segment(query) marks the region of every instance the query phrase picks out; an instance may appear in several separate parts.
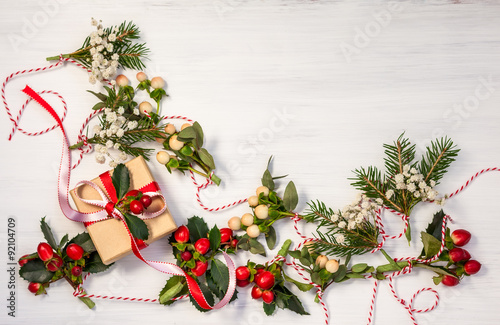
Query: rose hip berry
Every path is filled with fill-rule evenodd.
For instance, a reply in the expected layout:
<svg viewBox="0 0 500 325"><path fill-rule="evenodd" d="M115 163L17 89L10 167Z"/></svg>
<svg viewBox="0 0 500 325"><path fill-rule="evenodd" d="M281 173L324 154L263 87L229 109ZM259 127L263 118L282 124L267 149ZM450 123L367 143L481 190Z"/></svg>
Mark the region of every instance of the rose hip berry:
<svg viewBox="0 0 500 325"><path fill-rule="evenodd" d="M468 275L472 275L478 273L481 267L481 264L476 260L470 260L466 262L464 266L464 270Z"/></svg>
<svg viewBox="0 0 500 325"><path fill-rule="evenodd" d="M189 261L192 257L192 253L186 250L187 251L182 252L180 255L182 260L187 261Z"/></svg>
<svg viewBox="0 0 500 325"><path fill-rule="evenodd" d="M263 291L262 296L263 301L267 304L268 304L272 303L274 299L274 295L273 291Z"/></svg>
<svg viewBox="0 0 500 325"><path fill-rule="evenodd" d="M175 240L179 243L185 243L189 241L189 235L190 237L189 230L186 226L182 225L176 231L174 235Z"/></svg>
<svg viewBox="0 0 500 325"><path fill-rule="evenodd" d="M241 287L245 287L251 283L247 280L237 280L236 282L237 286Z"/></svg>
<svg viewBox="0 0 500 325"><path fill-rule="evenodd" d="M152 202L152 198L148 195L143 195L140 199L140 201L144 208L148 208L151 204Z"/></svg>
<svg viewBox="0 0 500 325"><path fill-rule="evenodd" d="M40 283L30 282L28 286L28 290L33 293L36 294L38 291L41 285Z"/></svg>
<svg viewBox="0 0 500 325"><path fill-rule="evenodd" d="M261 288L265 290L269 289L273 286L275 282L275 278L273 274L271 272L267 271L263 271L262 273L256 275L255 279L255 283Z"/></svg>
<svg viewBox="0 0 500 325"><path fill-rule="evenodd" d="M124 196L127 197L138 197L141 193L142 195L142 192L138 190L131 190Z"/></svg>
<svg viewBox="0 0 500 325"><path fill-rule="evenodd" d="M462 229L458 229L454 231L453 231L451 235L451 239L452 239L454 245L459 246L463 246L467 244L470 240L471 238L471 234L469 231Z"/></svg>
<svg viewBox="0 0 500 325"><path fill-rule="evenodd" d="M252 288L251 293L251 295L253 299L259 299L261 298L263 293L262 289L258 288L260 287L256 285Z"/></svg>
<svg viewBox="0 0 500 325"><path fill-rule="evenodd" d="M229 242L233 234L232 230L229 228L222 228L221 230L220 228L221 239L221 243L225 243Z"/></svg>
<svg viewBox="0 0 500 325"><path fill-rule="evenodd" d="M62 259L59 255L55 254L54 254L53 258L50 260L49 261L46 265L47 270L52 271L50 272L55 272L59 270L63 264L63 260Z"/></svg>
<svg viewBox="0 0 500 325"><path fill-rule="evenodd" d="M471 256L469 252L467 250L463 249L464 253L464 259L462 260L466 261L470 260Z"/></svg>
<svg viewBox="0 0 500 325"><path fill-rule="evenodd" d="M454 248L449 251L449 258L451 262L456 263L461 261L465 259L466 258L466 254L462 248Z"/></svg>
<svg viewBox="0 0 500 325"><path fill-rule="evenodd" d="M32 259L28 259L26 258L30 255L23 255L19 260L18 262L20 266L22 266L26 264L29 260L33 260Z"/></svg>
<svg viewBox="0 0 500 325"><path fill-rule="evenodd" d="M442 281L440 282L444 285L449 286L455 286L459 284L459 279L453 276L448 275L444 275Z"/></svg>
<svg viewBox="0 0 500 325"><path fill-rule="evenodd" d="M77 244L73 243L72 243L67 246L66 251L67 256L73 260L79 260L83 257L84 251L82 247Z"/></svg>
<svg viewBox="0 0 500 325"><path fill-rule="evenodd" d="M191 269L191 271L195 276L199 276L203 275L206 271L208 266L208 262L196 261L196 263L195 267Z"/></svg>
<svg viewBox="0 0 500 325"><path fill-rule="evenodd" d="M71 270L72 275L76 276L77 277L81 275L82 273L82 267L80 266L74 266Z"/></svg>
<svg viewBox="0 0 500 325"><path fill-rule="evenodd" d="M210 241L206 238L199 238L201 239L197 240L194 246L196 251L203 255L207 253L210 248Z"/></svg>
<svg viewBox="0 0 500 325"><path fill-rule="evenodd" d="M250 276L250 271L248 267L246 266L241 266L236 269L236 278L239 280L247 280Z"/></svg>
<svg viewBox="0 0 500 325"><path fill-rule="evenodd" d="M144 207L140 201L138 200L134 200L130 202L130 211L135 214L139 214L143 213Z"/></svg>
<svg viewBox="0 0 500 325"><path fill-rule="evenodd" d="M51 259L53 256L54 255L52 247L47 243L40 243L37 248L37 252L40 259L45 262Z"/></svg>
<svg viewBox="0 0 500 325"><path fill-rule="evenodd" d="M235 248L236 248L237 245L239 241L237 239L233 239L231 242L231 246Z"/></svg>

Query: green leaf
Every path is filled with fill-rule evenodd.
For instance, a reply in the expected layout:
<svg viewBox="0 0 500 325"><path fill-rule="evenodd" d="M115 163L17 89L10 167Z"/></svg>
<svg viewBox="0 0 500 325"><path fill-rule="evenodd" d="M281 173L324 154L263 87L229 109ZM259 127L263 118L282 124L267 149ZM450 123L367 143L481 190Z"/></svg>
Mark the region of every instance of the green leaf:
<svg viewBox="0 0 500 325"><path fill-rule="evenodd" d="M266 252L264 247L258 240L254 238L250 238L249 241L250 248L249 251L253 254L259 254L263 256L266 256Z"/></svg>
<svg viewBox="0 0 500 325"><path fill-rule="evenodd" d="M29 260L26 264L21 267L19 271L19 275L24 279L30 282L45 283L51 280L54 274L54 273L47 270L44 264L44 262L39 259L35 259L33 260Z"/></svg>
<svg viewBox="0 0 500 325"><path fill-rule="evenodd" d="M289 239L287 239L283 244L278 253L278 255L285 257L288 255L289 249L291 245L292 241Z"/></svg>
<svg viewBox="0 0 500 325"><path fill-rule="evenodd" d="M45 217L44 216L41 220L41 222L40 226L45 239L50 246L55 250L59 249L58 248L58 246L52 232L50 227L49 226L45 221Z"/></svg>
<svg viewBox="0 0 500 325"><path fill-rule="evenodd" d="M276 233L275 229L271 226L269 226L268 231L265 236L267 245L270 250L271 250L275 247L276 241Z"/></svg>
<svg viewBox="0 0 500 325"><path fill-rule="evenodd" d="M215 259L211 261L211 265L210 272L212 278L220 291L226 292L227 289L229 284L229 271L227 267L222 261Z"/></svg>
<svg viewBox="0 0 500 325"><path fill-rule="evenodd" d="M399 261L401 262L397 262L397 268L391 263L378 266L377 267L376 269L377 273L390 272L398 271L407 266L408 266L408 262L406 261Z"/></svg>
<svg viewBox="0 0 500 325"><path fill-rule="evenodd" d="M352 272L359 273L363 272L368 266L367 263L360 263L355 265L351 267Z"/></svg>
<svg viewBox="0 0 500 325"><path fill-rule="evenodd" d="M285 308L287 308L301 315L308 315L310 314L306 312L297 296L296 296L289 290L286 287L282 286L280 287L283 291L283 292L287 297L285 304Z"/></svg>
<svg viewBox="0 0 500 325"><path fill-rule="evenodd" d="M103 102L105 102L107 100L107 96L105 94L93 92L93 91L88 90L86 91L96 96L97 98Z"/></svg>
<svg viewBox="0 0 500 325"><path fill-rule="evenodd" d="M427 265L427 264L416 263L414 266L424 268L435 272L439 274L445 275L449 275L455 277L457 277L457 275L449 271L449 270L442 266Z"/></svg>
<svg viewBox="0 0 500 325"><path fill-rule="evenodd" d="M345 265L340 265L338 270L334 274L334 281L336 282L340 282L345 278L347 273L347 269Z"/></svg>
<svg viewBox="0 0 500 325"><path fill-rule="evenodd" d="M61 240L59 244L59 249L62 249L64 246L68 241L68 234L65 234Z"/></svg>
<svg viewBox="0 0 500 325"><path fill-rule="evenodd" d="M213 294L209 288L203 283L202 283L197 280L197 281L204 296L208 304L213 306L214 304L214 298ZM190 300L193 305L201 312L205 312L210 311L200 307L196 301L195 301L191 295L190 296Z"/></svg>
<svg viewBox="0 0 500 325"><path fill-rule="evenodd" d="M172 301L173 298L177 297L180 292L183 291L184 287L188 287L186 283L182 283L183 277L181 276L172 276L172 277L168 279L165 286L161 291L159 295L159 303L165 305Z"/></svg>
<svg viewBox="0 0 500 325"><path fill-rule="evenodd" d="M311 274L311 278L312 282L313 282L319 285L322 285L322 279L320 275L320 273L316 272L312 272Z"/></svg>
<svg viewBox="0 0 500 325"><path fill-rule="evenodd" d="M96 250L95 252L91 253L89 257L87 258L85 262L85 266L83 269L84 272L93 273L97 273L105 271L111 267L114 263L107 265L103 264L100 256Z"/></svg>
<svg viewBox="0 0 500 325"><path fill-rule="evenodd" d="M270 316L275 312L276 308L276 303L266 304L268 303L263 302L263 307L264 311L267 316Z"/></svg>
<svg viewBox="0 0 500 325"><path fill-rule="evenodd" d="M115 168L112 175L112 182L114 187L116 191L116 194L119 200L124 197L126 193L127 193L130 185L130 177L128 169L124 164L118 164Z"/></svg>
<svg viewBox="0 0 500 325"><path fill-rule="evenodd" d="M195 143L194 143L197 150L200 150L203 145L204 141L204 136L202 128L200 124L196 121L195 121L192 126L196 134Z"/></svg>
<svg viewBox="0 0 500 325"><path fill-rule="evenodd" d="M433 236L432 235L425 232L421 232L421 238L423 243L424 249L423 249L425 254L424 257L426 258L430 258L434 256L438 253L439 253L441 245L441 242Z"/></svg>
<svg viewBox="0 0 500 325"><path fill-rule="evenodd" d="M73 238L72 238L68 244L71 243L75 243L82 247L86 253L91 253L96 251L96 249L93 243L89 234L85 232L80 234L79 234Z"/></svg>
<svg viewBox="0 0 500 325"><path fill-rule="evenodd" d="M239 239L237 246L237 247L246 251L248 251L250 248L249 238L248 235L244 235L243 237Z"/></svg>
<svg viewBox="0 0 500 325"><path fill-rule="evenodd" d="M199 156L203 163L207 165L211 170L214 170L216 168L215 165L213 157L208 152L205 148L201 148L198 152Z"/></svg>
<svg viewBox="0 0 500 325"><path fill-rule="evenodd" d="M349 273L345 275L349 278L363 278L365 277L361 274L357 273Z"/></svg>
<svg viewBox="0 0 500 325"><path fill-rule="evenodd" d="M315 287L312 284L304 283L297 281L294 279L288 276L283 272L284 279L289 282L292 283L297 286L298 289L304 292L306 292L310 290Z"/></svg>
<svg viewBox="0 0 500 325"><path fill-rule="evenodd" d="M202 218L196 216L192 216L194 217L189 218L186 226L189 230L190 234L190 242L195 243L198 239L202 238L206 238L209 231L208 225L206 223Z"/></svg>
<svg viewBox="0 0 500 325"><path fill-rule="evenodd" d="M441 209L440 211L435 214L434 214L432 222L427 226L426 232L434 237L440 242L441 242L442 238L441 230L444 217L445 217L445 213ZM426 253L424 248L421 253L421 256L426 256Z"/></svg>
<svg viewBox="0 0 500 325"><path fill-rule="evenodd" d="M211 250L215 252L219 247L220 245L221 239L221 235L220 231L217 227L216 224L210 231L209 236L210 246Z"/></svg>
<svg viewBox="0 0 500 325"><path fill-rule="evenodd" d="M284 193L283 202L284 206L287 211L293 211L296 207L298 203L298 196L296 188L293 182L294 181L290 181L287 186Z"/></svg>
<svg viewBox="0 0 500 325"><path fill-rule="evenodd" d="M178 133L177 138L178 140L187 143L185 142L190 142L194 139L196 138L196 132L192 126L190 126L183 129L183 130Z"/></svg>
<svg viewBox="0 0 500 325"><path fill-rule="evenodd" d="M107 104L103 102L99 102L95 104L92 108L92 110L97 111L95 110L99 110L105 107L106 105Z"/></svg>
<svg viewBox="0 0 500 325"><path fill-rule="evenodd" d="M124 213L124 218L127 225L130 231L134 237L143 240L147 240L149 236L149 232L148 228L146 224L143 220L136 216L128 213Z"/></svg>
<svg viewBox="0 0 500 325"><path fill-rule="evenodd" d="M275 186L275 185L270 172L268 169L266 169L261 180L263 185L267 187L271 191L273 191Z"/></svg>
<svg viewBox="0 0 500 325"><path fill-rule="evenodd" d="M310 263L308 264L312 264L314 262L311 256L309 251L309 247L305 246L301 249L301 257L309 261Z"/></svg>
<svg viewBox="0 0 500 325"><path fill-rule="evenodd" d="M301 252L296 250L292 251L289 251L288 254L295 259L297 259L301 258Z"/></svg>
<svg viewBox="0 0 500 325"><path fill-rule="evenodd" d="M436 276L432 278L435 285L439 285L441 282L443 277L439 276Z"/></svg>

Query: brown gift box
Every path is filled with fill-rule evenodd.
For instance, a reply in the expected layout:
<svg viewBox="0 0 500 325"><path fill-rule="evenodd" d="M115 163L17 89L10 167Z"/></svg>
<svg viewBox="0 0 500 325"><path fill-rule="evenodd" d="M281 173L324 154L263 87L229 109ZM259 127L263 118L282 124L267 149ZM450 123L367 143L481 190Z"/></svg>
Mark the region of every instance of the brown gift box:
<svg viewBox="0 0 500 325"><path fill-rule="evenodd" d="M87 230L104 264L109 264L131 253L132 252L130 238L124 226L122 221L112 218L94 223L88 226ZM177 229L177 227L167 207L167 209L160 215L154 218L144 220L148 227L149 231L149 236L145 243L149 244L167 235ZM143 157L140 156L131 160L125 164L129 171L130 175L130 189L138 189L154 181L151 173ZM79 212L90 213L98 211L102 208L82 202L75 194L76 190L80 197L87 199L101 199L100 195L90 186L84 184L70 191L70 193ZM159 211L163 206L163 201L156 196L147 210L152 212ZM99 177L91 181L100 187L104 191L104 187Z"/></svg>

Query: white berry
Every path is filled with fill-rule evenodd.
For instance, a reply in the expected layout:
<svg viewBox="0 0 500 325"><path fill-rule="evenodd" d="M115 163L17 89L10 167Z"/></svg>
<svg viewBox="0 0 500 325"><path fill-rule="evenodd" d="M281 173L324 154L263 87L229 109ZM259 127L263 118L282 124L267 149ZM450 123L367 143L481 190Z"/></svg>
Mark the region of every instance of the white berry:
<svg viewBox="0 0 500 325"><path fill-rule="evenodd" d="M258 205L259 201L258 202L258 197L256 196L251 196L248 198L248 202L251 207L254 207Z"/></svg>
<svg viewBox="0 0 500 325"><path fill-rule="evenodd" d="M183 130L188 127L192 126L192 125L188 123L184 123L181 127L181 130Z"/></svg>
<svg viewBox="0 0 500 325"><path fill-rule="evenodd" d="M127 86L129 82L128 78L125 75L121 74L116 77L116 84L121 87Z"/></svg>
<svg viewBox="0 0 500 325"><path fill-rule="evenodd" d="M149 114L152 112L153 108L151 104L149 102L145 101L139 104L139 110L142 115Z"/></svg>
<svg viewBox="0 0 500 325"><path fill-rule="evenodd" d="M231 230L235 231L240 230L241 226L241 221L240 217L235 216L235 217L230 218L228 221L228 226Z"/></svg>
<svg viewBox="0 0 500 325"><path fill-rule="evenodd" d="M337 272L339 268L339 262L333 258L326 263L325 268L328 272L333 273Z"/></svg>
<svg viewBox="0 0 500 325"><path fill-rule="evenodd" d="M265 219L268 217L268 213L269 213L267 205L258 205L255 209L254 211L255 215L258 219Z"/></svg>
<svg viewBox="0 0 500 325"><path fill-rule="evenodd" d="M326 267L325 266L328 261L329 260L327 256L323 255L319 255L316 260L315 263L315 264L319 266L321 270L322 269Z"/></svg>
<svg viewBox="0 0 500 325"><path fill-rule="evenodd" d="M241 218L241 223L246 226L250 226L253 225L254 220L254 216L253 215L249 213L245 213Z"/></svg>
<svg viewBox="0 0 500 325"><path fill-rule="evenodd" d="M138 72L136 75L137 80L140 82L147 80L147 75L143 72Z"/></svg>
<svg viewBox="0 0 500 325"><path fill-rule="evenodd" d="M163 88L165 85L165 81L160 77L155 77L151 79L151 87L155 89Z"/></svg>
<svg viewBox="0 0 500 325"><path fill-rule="evenodd" d="M157 161L161 164L163 165L167 164L170 159L170 155L165 151L159 151L156 156Z"/></svg>
<svg viewBox="0 0 500 325"><path fill-rule="evenodd" d="M170 123L166 125L164 130L165 130L166 133L171 135L175 133L176 131L176 129L174 125Z"/></svg>
<svg viewBox="0 0 500 325"><path fill-rule="evenodd" d="M249 226L247 229L247 233L250 238L255 238L259 236L260 235L260 231L258 226L254 224L254 225Z"/></svg>
<svg viewBox="0 0 500 325"><path fill-rule="evenodd" d="M177 135L174 135L169 138L169 145L171 149L177 151L181 149L184 145L185 144L177 139Z"/></svg>
<svg viewBox="0 0 500 325"><path fill-rule="evenodd" d="M259 186L256 190L256 194L258 197L260 193L263 193L264 196L268 196L269 195L269 191L270 191L268 187L264 186Z"/></svg>

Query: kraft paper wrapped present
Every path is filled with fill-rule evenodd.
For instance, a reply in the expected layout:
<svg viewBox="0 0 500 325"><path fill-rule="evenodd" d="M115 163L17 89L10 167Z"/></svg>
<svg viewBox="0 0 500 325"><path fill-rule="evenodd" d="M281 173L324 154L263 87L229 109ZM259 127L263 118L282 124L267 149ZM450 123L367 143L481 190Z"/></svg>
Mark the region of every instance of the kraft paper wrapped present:
<svg viewBox="0 0 500 325"><path fill-rule="evenodd" d="M104 264L109 264L131 253L132 251L130 238L122 221L113 218L89 224L86 224L88 232ZM148 227L149 231L149 237L144 243L148 245L157 240L178 229L167 207L162 214L154 218L144 220ZM129 171L130 175L130 186L129 190L142 188L142 187L155 181L143 157L140 156L131 160L125 164ZM100 195L90 186L84 184L70 191L70 193L79 212L90 213L101 210L102 208L85 203L78 198L75 193L77 191L79 197L89 200L96 200L101 199ZM152 203L147 209L149 211L159 211L163 206L163 201L159 197L154 197ZM104 186L98 176L91 181L104 191Z"/></svg>

